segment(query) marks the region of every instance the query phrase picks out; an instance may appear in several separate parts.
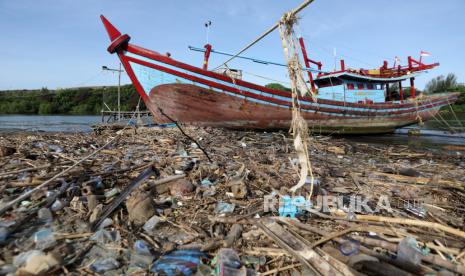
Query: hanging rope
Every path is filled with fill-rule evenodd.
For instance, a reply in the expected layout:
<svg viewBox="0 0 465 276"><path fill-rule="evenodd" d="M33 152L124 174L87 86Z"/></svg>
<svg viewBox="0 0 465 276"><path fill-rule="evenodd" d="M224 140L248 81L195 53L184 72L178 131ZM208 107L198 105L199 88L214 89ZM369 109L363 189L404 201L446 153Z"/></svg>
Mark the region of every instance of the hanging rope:
<svg viewBox="0 0 465 276"><path fill-rule="evenodd" d="M303 74L298 54L296 37L294 32L293 27L297 20L296 14L291 12L284 15L279 23L279 28L284 54L287 61L289 77L291 81L292 99L292 121L290 130L294 139L294 146L297 153L300 167L300 178L297 184L289 190L293 193L305 184L308 175L310 175L312 185L310 193L311 195L313 192L313 186L314 178L310 161L308 147L307 143L309 139L309 129L307 123L301 114L299 96L304 96L312 93L306 84Z"/></svg>
<svg viewBox="0 0 465 276"><path fill-rule="evenodd" d="M416 120L418 120L418 123L420 127L424 126L424 122L423 122L422 118L419 113L418 98L415 98L414 101L415 101L416 115Z"/></svg>

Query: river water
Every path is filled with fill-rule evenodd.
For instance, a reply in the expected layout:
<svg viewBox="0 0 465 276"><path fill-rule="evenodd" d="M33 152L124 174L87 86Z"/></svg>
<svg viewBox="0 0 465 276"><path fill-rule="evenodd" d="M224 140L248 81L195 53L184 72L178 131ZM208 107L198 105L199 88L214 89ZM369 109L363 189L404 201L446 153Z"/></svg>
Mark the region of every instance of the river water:
<svg viewBox="0 0 465 276"><path fill-rule="evenodd" d="M101 116L69 116L53 115L49 116L31 115L0 115L0 130L9 132L16 131L38 131L61 132L87 132L92 131L91 125L101 123Z"/></svg>
<svg viewBox="0 0 465 276"><path fill-rule="evenodd" d="M0 132L33 131L56 132L88 132L92 131L91 126L102 122L100 116L63 116L59 115L49 116L27 115L0 115ZM406 145L412 148L425 149L435 149L444 148L445 145L452 145L465 146L465 132L452 134L449 132L441 130L437 122L429 122L421 129L422 135L418 136L412 136L408 135L408 130L417 128L413 126L399 130L394 134L359 136L347 136L346 138L353 141L365 143L373 143L399 145ZM461 125L465 125L465 114L460 114ZM458 121L450 119L448 124L452 125Z"/></svg>

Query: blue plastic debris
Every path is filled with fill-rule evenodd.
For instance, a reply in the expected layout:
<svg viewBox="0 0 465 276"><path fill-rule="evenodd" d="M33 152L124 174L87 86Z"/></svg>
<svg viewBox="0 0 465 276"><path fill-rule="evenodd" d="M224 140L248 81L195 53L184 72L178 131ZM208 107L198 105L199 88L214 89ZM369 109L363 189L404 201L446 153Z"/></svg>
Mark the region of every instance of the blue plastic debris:
<svg viewBox="0 0 465 276"><path fill-rule="evenodd" d="M128 272L134 271L134 272L139 270L142 269L144 270L148 268L152 263L154 258L151 253L150 250L149 246L142 240L136 240L133 247L133 251L131 255L130 265L128 269Z"/></svg>
<svg viewBox="0 0 465 276"><path fill-rule="evenodd" d="M201 258L205 258L208 256L206 254L198 250L178 250L166 255L161 257L156 261L152 264L151 272L158 273L158 274L162 273L165 275L191 275L197 270L197 266L200 264Z"/></svg>
<svg viewBox="0 0 465 276"><path fill-rule="evenodd" d="M216 209L215 207L215 212L219 214L224 214L231 213L233 212L235 208L235 204L231 204L221 201L220 200L217 204Z"/></svg>
<svg viewBox="0 0 465 276"><path fill-rule="evenodd" d="M280 201L279 211L278 209L278 211L280 216L287 217L295 218L296 215L298 211L296 206L293 203L291 197L287 196L283 196Z"/></svg>
<svg viewBox="0 0 465 276"><path fill-rule="evenodd" d="M159 124L158 126L162 128L167 128L176 127L176 124L174 123L168 123L164 124Z"/></svg>
<svg viewBox="0 0 465 276"><path fill-rule="evenodd" d="M299 196L291 198L292 197L285 195L287 196L282 196L280 199L280 203L278 211L280 215L280 216L294 218L303 211L312 206L312 204L302 196Z"/></svg>
<svg viewBox="0 0 465 276"><path fill-rule="evenodd" d="M207 187L213 185L213 183L207 178L206 178L202 180L201 183L202 186L206 186Z"/></svg>

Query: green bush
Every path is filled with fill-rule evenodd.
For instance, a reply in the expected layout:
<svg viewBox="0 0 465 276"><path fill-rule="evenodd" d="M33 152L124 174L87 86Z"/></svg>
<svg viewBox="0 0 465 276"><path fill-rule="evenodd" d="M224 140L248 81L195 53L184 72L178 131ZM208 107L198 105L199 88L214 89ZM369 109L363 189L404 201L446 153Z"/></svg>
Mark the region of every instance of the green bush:
<svg viewBox="0 0 465 276"><path fill-rule="evenodd" d="M47 103L41 103L38 110L38 114L43 115L52 114L52 107L50 103L46 102Z"/></svg>

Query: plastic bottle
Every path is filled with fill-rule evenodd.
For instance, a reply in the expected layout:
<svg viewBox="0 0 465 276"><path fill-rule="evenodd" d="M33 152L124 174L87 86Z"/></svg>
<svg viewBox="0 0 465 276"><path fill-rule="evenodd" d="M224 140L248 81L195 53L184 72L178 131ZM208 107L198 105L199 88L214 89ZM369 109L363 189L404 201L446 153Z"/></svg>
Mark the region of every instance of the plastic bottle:
<svg viewBox="0 0 465 276"><path fill-rule="evenodd" d="M200 263L201 258L207 258L206 254L198 250L178 250L170 253L159 258L152 266L151 271L152 272L164 275L192 275L196 271L197 267Z"/></svg>
<svg viewBox="0 0 465 276"><path fill-rule="evenodd" d="M56 241L53 231L49 228L43 228L35 233L33 237L34 241L36 245L36 249L45 249L55 245Z"/></svg>
<svg viewBox="0 0 465 276"><path fill-rule="evenodd" d="M105 192L104 195L106 198L110 198L117 195L119 192L120 194L120 189L116 187L110 190Z"/></svg>
<svg viewBox="0 0 465 276"><path fill-rule="evenodd" d="M56 212L60 210L64 207L64 203L60 200L58 199L52 204L51 209L54 212Z"/></svg>
<svg viewBox="0 0 465 276"><path fill-rule="evenodd" d="M14 257L13 261L13 265L16 267L20 267L24 265L32 256L39 256L44 254L42 251L38 250L32 250L24 252L23 252L18 255Z"/></svg>
<svg viewBox="0 0 465 276"><path fill-rule="evenodd" d="M223 248L219 250L219 251L213 262L215 264L215 275L227 276L244 275L244 270L240 270L242 264L238 255L235 250L228 248Z"/></svg>
<svg viewBox="0 0 465 276"><path fill-rule="evenodd" d="M130 266L135 267L146 269L152 264L154 258L150 251L150 249L148 245L142 240L136 240L133 247L133 251L131 255Z"/></svg>
<svg viewBox="0 0 465 276"><path fill-rule="evenodd" d="M421 260L423 256L422 251L418 246L417 243L416 239L411 237L405 237L399 242L397 254L397 258L398 260L417 265L421 263Z"/></svg>
<svg viewBox="0 0 465 276"><path fill-rule="evenodd" d="M149 220L147 220L143 227L143 230L149 234L152 234L155 228L161 220L157 215L153 215Z"/></svg>
<svg viewBox="0 0 465 276"><path fill-rule="evenodd" d="M9 231L7 227L0 227L0 243L6 241L7 237L8 239Z"/></svg>
<svg viewBox="0 0 465 276"><path fill-rule="evenodd" d="M44 223L51 223L53 220L53 216L51 212L48 208L40 208L38 212L38 217L39 221L43 222Z"/></svg>
<svg viewBox="0 0 465 276"><path fill-rule="evenodd" d="M119 268L120 264L119 263L116 259L112 258L104 258L106 259L98 260L95 262L90 266L91 270L97 273L103 273L107 271L112 270Z"/></svg>
<svg viewBox="0 0 465 276"><path fill-rule="evenodd" d="M96 242L100 244L115 243L116 243L120 242L121 238L119 231L115 230L113 231L109 231L102 228L98 230L89 238L89 239Z"/></svg>
<svg viewBox="0 0 465 276"><path fill-rule="evenodd" d="M346 241L342 243L341 242L340 249L341 253L346 256L351 256L356 254L359 252L359 248L360 246L359 242L353 241Z"/></svg>

